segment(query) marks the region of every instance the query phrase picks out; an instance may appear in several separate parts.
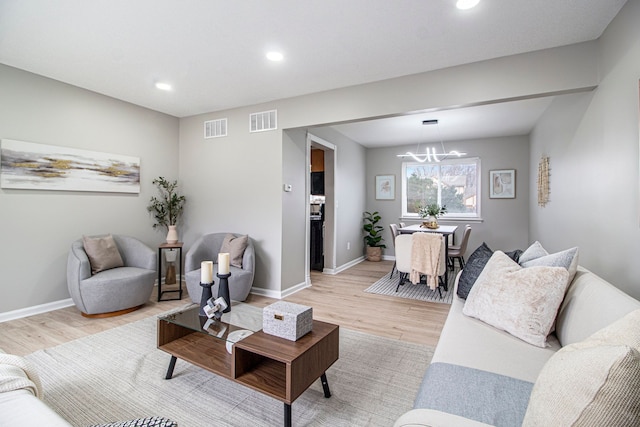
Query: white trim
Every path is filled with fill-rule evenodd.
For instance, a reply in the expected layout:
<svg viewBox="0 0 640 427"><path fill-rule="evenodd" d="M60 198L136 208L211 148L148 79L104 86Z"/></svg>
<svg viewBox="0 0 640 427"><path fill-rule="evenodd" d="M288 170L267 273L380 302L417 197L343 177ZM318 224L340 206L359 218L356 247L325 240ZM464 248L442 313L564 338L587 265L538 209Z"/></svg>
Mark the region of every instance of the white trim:
<svg viewBox="0 0 640 427"><path fill-rule="evenodd" d="M310 282L310 276L307 276L306 282L304 282L289 288L284 291L279 291L260 288L252 288L250 293L255 295L268 297L278 299L282 299L295 293L313 286ZM334 275L364 261L364 256L362 256L345 264L334 270L330 269L324 269L322 274ZM394 257L389 259L395 259Z"/></svg>
<svg viewBox="0 0 640 427"><path fill-rule="evenodd" d="M278 299L282 299L306 288L311 287L311 285L304 282L289 288L283 291L279 291L259 288L252 288L250 293L255 295L268 297Z"/></svg>
<svg viewBox="0 0 640 427"><path fill-rule="evenodd" d="M360 257L338 267L330 273L327 271L328 274L337 274L347 269L364 261L365 257L364 256L360 256Z"/></svg>
<svg viewBox="0 0 640 427"><path fill-rule="evenodd" d="M337 158L338 154L336 145L317 136L307 131L306 140L306 195L310 196L311 152L311 146L313 142L333 152L333 163L332 167L333 179L333 211L332 236L331 257L329 264L334 267L337 262L337 222L338 214L337 209L338 203L336 189L338 186L336 173L337 169ZM310 206L307 202L305 214L306 221L305 230L306 235L305 244L306 249L305 266L305 271L309 273L310 267L310 254L308 249L310 246L310 223L309 225ZM323 273L332 269L323 268ZM325 266L328 261L325 258ZM325 225L327 224L325 214ZM327 249L325 245L325 254Z"/></svg>
<svg viewBox="0 0 640 427"><path fill-rule="evenodd" d="M0 323L13 320L40 314L64 308L75 305L70 297L69 299L67 299L25 308L2 313L0 313Z"/></svg>

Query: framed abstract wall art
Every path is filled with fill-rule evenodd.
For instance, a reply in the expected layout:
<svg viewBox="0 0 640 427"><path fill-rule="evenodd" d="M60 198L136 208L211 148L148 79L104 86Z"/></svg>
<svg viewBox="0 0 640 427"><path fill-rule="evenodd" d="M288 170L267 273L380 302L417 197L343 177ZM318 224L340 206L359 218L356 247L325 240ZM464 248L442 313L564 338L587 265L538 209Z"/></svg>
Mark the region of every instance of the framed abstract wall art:
<svg viewBox="0 0 640 427"><path fill-rule="evenodd" d="M0 142L0 187L6 189L19 189L105 192L140 193L140 158L113 154L5 139Z"/></svg>
<svg viewBox="0 0 640 427"><path fill-rule="evenodd" d="M377 175L375 179L375 194L376 200L395 200L395 175Z"/></svg>
<svg viewBox="0 0 640 427"><path fill-rule="evenodd" d="M515 170L512 169L508 170L494 170L490 171L489 196L491 198L515 198L516 191Z"/></svg>

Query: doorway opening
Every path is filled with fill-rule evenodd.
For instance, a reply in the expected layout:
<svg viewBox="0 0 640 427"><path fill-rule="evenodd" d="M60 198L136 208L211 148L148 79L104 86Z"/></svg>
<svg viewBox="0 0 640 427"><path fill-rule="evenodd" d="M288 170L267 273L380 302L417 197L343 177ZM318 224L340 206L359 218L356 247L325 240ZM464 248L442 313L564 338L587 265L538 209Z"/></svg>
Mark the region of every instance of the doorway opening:
<svg viewBox="0 0 640 427"><path fill-rule="evenodd" d="M315 270L332 274L336 268L335 232L336 228L335 179L336 147L335 145L312 134L307 133L307 195L308 201L306 259L308 282L310 284L310 271Z"/></svg>

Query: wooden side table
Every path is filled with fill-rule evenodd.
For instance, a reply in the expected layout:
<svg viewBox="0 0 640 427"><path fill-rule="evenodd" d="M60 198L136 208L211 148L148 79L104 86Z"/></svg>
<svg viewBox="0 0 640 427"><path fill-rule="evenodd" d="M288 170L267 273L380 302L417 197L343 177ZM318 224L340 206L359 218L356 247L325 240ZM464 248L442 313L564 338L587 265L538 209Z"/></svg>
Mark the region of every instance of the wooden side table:
<svg viewBox="0 0 640 427"><path fill-rule="evenodd" d="M182 293L183 259L182 254L183 242L178 242L173 244L165 243L159 245L158 250L158 302L162 301L179 300L182 298ZM178 289L162 290L162 251L167 249L170 250L174 250L178 249L178 262L179 266L178 283ZM168 293L173 293L178 292L178 298L174 298L162 299L162 295Z"/></svg>

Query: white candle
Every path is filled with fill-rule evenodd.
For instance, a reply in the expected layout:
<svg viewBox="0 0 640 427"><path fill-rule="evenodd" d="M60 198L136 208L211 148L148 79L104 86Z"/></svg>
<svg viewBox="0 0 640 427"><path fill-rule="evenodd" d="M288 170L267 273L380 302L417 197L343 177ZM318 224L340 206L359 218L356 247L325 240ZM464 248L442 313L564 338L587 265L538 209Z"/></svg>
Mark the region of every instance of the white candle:
<svg viewBox="0 0 640 427"><path fill-rule="evenodd" d="M218 256L218 274L222 275L229 274L230 270L229 263L229 253L219 253Z"/></svg>
<svg viewBox="0 0 640 427"><path fill-rule="evenodd" d="M213 261L205 261L201 262L201 283L212 283L213 281Z"/></svg>

